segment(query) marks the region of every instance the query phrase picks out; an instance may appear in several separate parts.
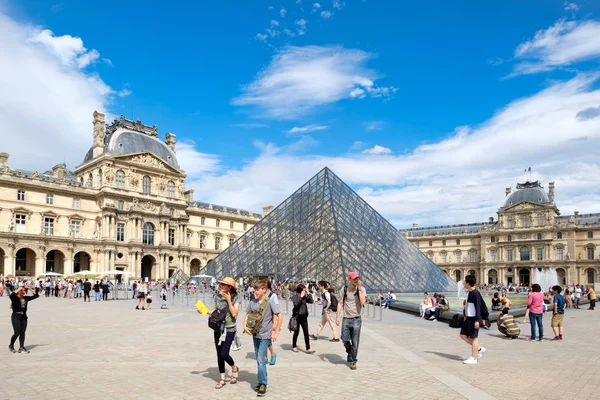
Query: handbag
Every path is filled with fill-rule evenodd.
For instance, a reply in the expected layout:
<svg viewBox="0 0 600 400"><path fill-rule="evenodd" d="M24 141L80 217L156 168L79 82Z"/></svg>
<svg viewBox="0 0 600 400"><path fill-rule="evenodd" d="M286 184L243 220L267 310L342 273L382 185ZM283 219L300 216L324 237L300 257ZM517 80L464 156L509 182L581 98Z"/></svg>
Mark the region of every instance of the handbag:
<svg viewBox="0 0 600 400"><path fill-rule="evenodd" d="M289 319L288 326L288 330L291 332L296 332L298 329L298 325L296 317L292 317Z"/></svg>

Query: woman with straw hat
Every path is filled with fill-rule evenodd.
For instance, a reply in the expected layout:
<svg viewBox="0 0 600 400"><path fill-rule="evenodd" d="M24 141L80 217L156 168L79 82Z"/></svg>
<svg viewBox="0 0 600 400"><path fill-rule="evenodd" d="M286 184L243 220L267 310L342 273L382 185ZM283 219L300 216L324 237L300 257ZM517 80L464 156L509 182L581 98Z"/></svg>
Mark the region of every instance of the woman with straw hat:
<svg viewBox="0 0 600 400"><path fill-rule="evenodd" d="M230 354L231 345L235 338L237 329L236 322L239 312L241 304L241 299L237 292L237 286L235 280L230 277L226 277L218 282L219 290L215 295L215 304L209 315L218 310L228 309L225 319L219 330L215 330L214 335L218 364L220 375L220 380L214 388L219 389L224 387L226 383L226 375L225 362L231 367L232 373L230 384L237 384L239 369L236 365Z"/></svg>

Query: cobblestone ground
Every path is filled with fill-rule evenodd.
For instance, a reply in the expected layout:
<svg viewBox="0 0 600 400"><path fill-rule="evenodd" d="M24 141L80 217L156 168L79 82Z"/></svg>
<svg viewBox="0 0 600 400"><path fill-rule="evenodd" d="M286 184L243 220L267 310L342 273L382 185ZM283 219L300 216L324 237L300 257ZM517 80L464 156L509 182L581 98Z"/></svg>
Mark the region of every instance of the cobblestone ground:
<svg viewBox="0 0 600 400"><path fill-rule="evenodd" d="M600 358L600 345L596 337L600 322L600 311L573 310L567 312L565 320L565 340L561 342L544 341L540 343L528 341L529 325L521 325L523 336L515 341L504 340L496 329L480 332L482 343L488 350L478 365L463 365L460 361L469 355L469 347L458 338L459 331L441 323L425 321L411 315L385 310L380 323L378 310L375 318L364 317L357 371L348 370L342 343L330 343L331 332L325 329L323 338L312 342L317 354L291 353L291 334L284 330L276 344L277 365L268 367L270 383L267 398L370 399L533 399L600 398L598 362ZM243 349L232 354L241 370L239 383L215 390L218 373L212 338L205 317L198 315L192 307L177 302L167 310L136 311L131 301L122 300L85 303L79 300L40 298L30 304L27 344L31 354L10 354L6 346L12 333L8 298L0 298L0 335L5 341L0 353L0 398L57 399L105 398L120 399L214 399L226 396L231 399L255 398L252 388L256 383L256 364L249 336L242 335ZM545 315L546 338L551 339L550 317ZM311 332L317 329L317 317L310 318Z"/></svg>

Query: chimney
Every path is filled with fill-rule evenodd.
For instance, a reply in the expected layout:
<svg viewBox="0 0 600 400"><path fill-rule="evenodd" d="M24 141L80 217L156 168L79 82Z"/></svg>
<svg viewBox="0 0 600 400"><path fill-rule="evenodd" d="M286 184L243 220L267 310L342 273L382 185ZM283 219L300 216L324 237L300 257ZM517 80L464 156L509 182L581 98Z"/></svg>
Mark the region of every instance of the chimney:
<svg viewBox="0 0 600 400"><path fill-rule="evenodd" d="M494 217L489 217L489 223L494 223Z"/></svg>
<svg viewBox="0 0 600 400"><path fill-rule="evenodd" d="M103 154L104 150L104 143L105 119L105 114L95 111L94 110L93 116L94 120L93 121L93 159Z"/></svg>
<svg viewBox="0 0 600 400"><path fill-rule="evenodd" d="M194 200L194 191L195 190L191 189L184 192L185 201L186 200L188 202L193 202Z"/></svg>
<svg viewBox="0 0 600 400"><path fill-rule="evenodd" d="M263 207L263 212L262 216L264 217L270 213L273 209L273 206L266 206L268 207Z"/></svg>
<svg viewBox="0 0 600 400"><path fill-rule="evenodd" d="M555 202L555 191L554 193L555 187L555 182L549 182L549 190L548 197L549 195L549 200L553 205Z"/></svg>
<svg viewBox="0 0 600 400"><path fill-rule="evenodd" d="M508 196L511 192L511 187L509 187L505 189L506 196Z"/></svg>
<svg viewBox="0 0 600 400"><path fill-rule="evenodd" d="M577 217L579 216L579 211L574 211L574 216Z"/></svg>
<svg viewBox="0 0 600 400"><path fill-rule="evenodd" d="M4 171L4 170L8 169L8 164L9 154L4 152L3 152L1 153L0 154L0 172Z"/></svg>
<svg viewBox="0 0 600 400"><path fill-rule="evenodd" d="M171 133L166 133L165 136L165 142L170 149L175 153L176 152L175 148L176 142L176 135L175 135Z"/></svg>
<svg viewBox="0 0 600 400"><path fill-rule="evenodd" d="M54 178L59 179L63 179L65 175L66 165L64 164L58 164L52 168L53 176Z"/></svg>
<svg viewBox="0 0 600 400"><path fill-rule="evenodd" d="M417 229L418 228L418 224L417 223L413 223L413 225L412 223L413 229Z"/></svg>

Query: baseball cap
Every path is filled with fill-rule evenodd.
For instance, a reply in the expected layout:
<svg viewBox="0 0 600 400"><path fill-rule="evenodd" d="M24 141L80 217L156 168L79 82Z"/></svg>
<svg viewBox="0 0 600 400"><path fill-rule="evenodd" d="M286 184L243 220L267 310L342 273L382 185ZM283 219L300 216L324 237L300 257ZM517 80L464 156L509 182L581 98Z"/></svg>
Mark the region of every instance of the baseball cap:
<svg viewBox="0 0 600 400"><path fill-rule="evenodd" d="M359 277L359 274L356 272L351 272L348 274L348 278L351 280L355 279Z"/></svg>

